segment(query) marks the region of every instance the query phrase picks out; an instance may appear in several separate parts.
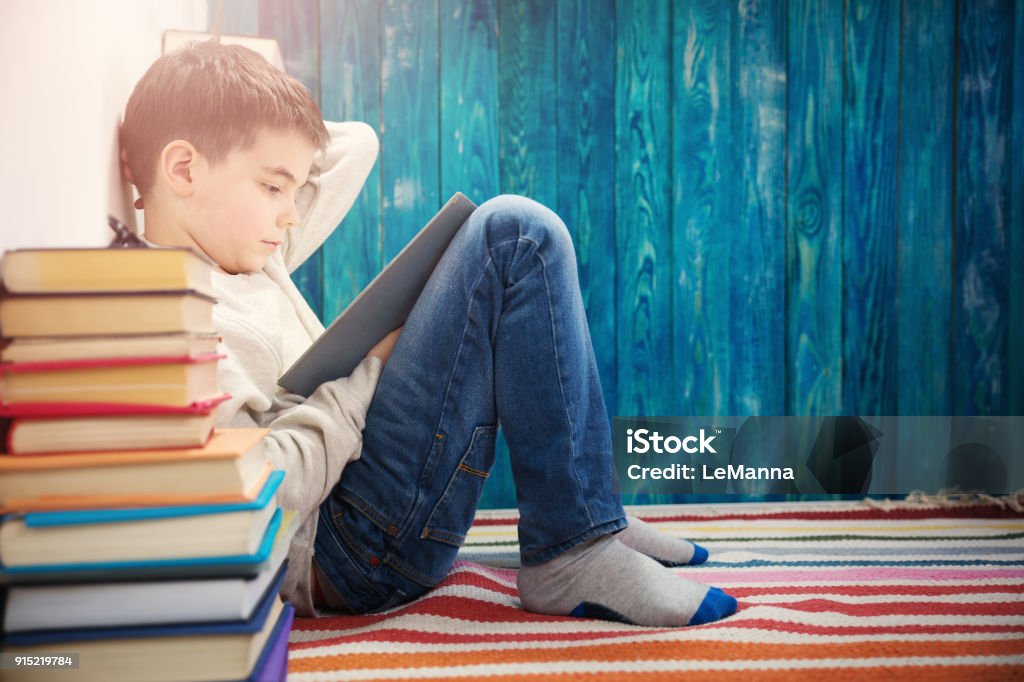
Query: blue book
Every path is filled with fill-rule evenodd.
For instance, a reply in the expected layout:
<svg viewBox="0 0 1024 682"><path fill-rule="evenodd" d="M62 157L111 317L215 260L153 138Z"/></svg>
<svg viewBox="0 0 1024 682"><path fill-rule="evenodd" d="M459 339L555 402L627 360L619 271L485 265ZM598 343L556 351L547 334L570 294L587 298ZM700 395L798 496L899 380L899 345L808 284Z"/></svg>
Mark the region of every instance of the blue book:
<svg viewBox="0 0 1024 682"><path fill-rule="evenodd" d="M6 517L0 530L0 563L11 570L23 567L74 564L106 564L181 559L191 557L235 556L254 553L260 545L275 512L274 495L283 478L284 472L275 472L268 479L259 495L252 502L188 507L164 507L90 510L65 512L38 512Z"/></svg>
<svg viewBox="0 0 1024 682"><path fill-rule="evenodd" d="M189 557L159 560L36 565L11 567L0 565L0 583L12 584L172 579L193 578L208 578L234 576L254 576L266 568L273 548L279 543L287 548L296 529L294 512L283 513L276 508L258 548L253 553L224 556Z"/></svg>

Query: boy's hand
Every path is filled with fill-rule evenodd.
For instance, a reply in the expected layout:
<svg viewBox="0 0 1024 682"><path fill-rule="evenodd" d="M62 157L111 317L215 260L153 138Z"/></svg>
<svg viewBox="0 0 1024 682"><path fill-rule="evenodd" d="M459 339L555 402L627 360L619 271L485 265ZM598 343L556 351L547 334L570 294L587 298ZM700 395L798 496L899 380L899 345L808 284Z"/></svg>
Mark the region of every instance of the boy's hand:
<svg viewBox="0 0 1024 682"><path fill-rule="evenodd" d="M383 363L386 363L401 331L402 327L399 327L388 334L371 349L366 356L371 357L377 357L381 359Z"/></svg>

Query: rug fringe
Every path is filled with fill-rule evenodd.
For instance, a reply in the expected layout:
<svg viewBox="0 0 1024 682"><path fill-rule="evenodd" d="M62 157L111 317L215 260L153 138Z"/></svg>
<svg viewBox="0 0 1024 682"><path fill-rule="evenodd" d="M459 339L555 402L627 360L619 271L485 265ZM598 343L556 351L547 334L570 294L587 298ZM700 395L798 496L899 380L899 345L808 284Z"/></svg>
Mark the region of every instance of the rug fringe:
<svg viewBox="0 0 1024 682"><path fill-rule="evenodd" d="M995 496L975 491L962 491L957 487L940 489L936 494L932 495L920 490L913 490L903 500L894 500L887 498L883 500L877 500L869 498L864 499L863 503L867 506L885 511L913 507L934 507L949 508L965 506L996 506L1002 508L1007 508L1020 513L1024 513L1024 488L1007 495Z"/></svg>

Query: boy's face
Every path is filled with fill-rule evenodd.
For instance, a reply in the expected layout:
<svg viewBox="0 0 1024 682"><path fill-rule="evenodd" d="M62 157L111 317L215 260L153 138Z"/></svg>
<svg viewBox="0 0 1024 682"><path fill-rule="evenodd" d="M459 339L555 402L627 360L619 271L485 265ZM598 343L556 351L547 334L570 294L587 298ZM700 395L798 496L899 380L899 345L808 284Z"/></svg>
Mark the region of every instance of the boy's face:
<svg viewBox="0 0 1024 682"><path fill-rule="evenodd" d="M254 145L234 150L216 164L196 163L191 170L195 191L191 198L187 229L194 242L224 270L231 273L253 272L262 269L267 259L280 245L287 229L297 224L299 217L295 204L296 191L306 182L315 151L313 144L304 136L294 131L265 130L256 135Z"/></svg>

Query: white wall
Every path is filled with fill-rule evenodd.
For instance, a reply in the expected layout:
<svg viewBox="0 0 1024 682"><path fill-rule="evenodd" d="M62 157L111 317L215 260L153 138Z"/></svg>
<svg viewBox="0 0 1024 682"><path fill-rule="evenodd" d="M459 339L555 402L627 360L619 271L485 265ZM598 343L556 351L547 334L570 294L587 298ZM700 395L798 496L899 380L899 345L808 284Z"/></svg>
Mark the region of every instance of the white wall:
<svg viewBox="0 0 1024 682"><path fill-rule="evenodd" d="M5 208L0 226L0 250L29 247L106 245L112 235L105 222L108 212L134 218L134 211L128 210L116 160L116 133L125 102L139 77L160 54L161 36L164 29L206 30L207 0L1 0L0 5L0 179L0 197Z"/></svg>

